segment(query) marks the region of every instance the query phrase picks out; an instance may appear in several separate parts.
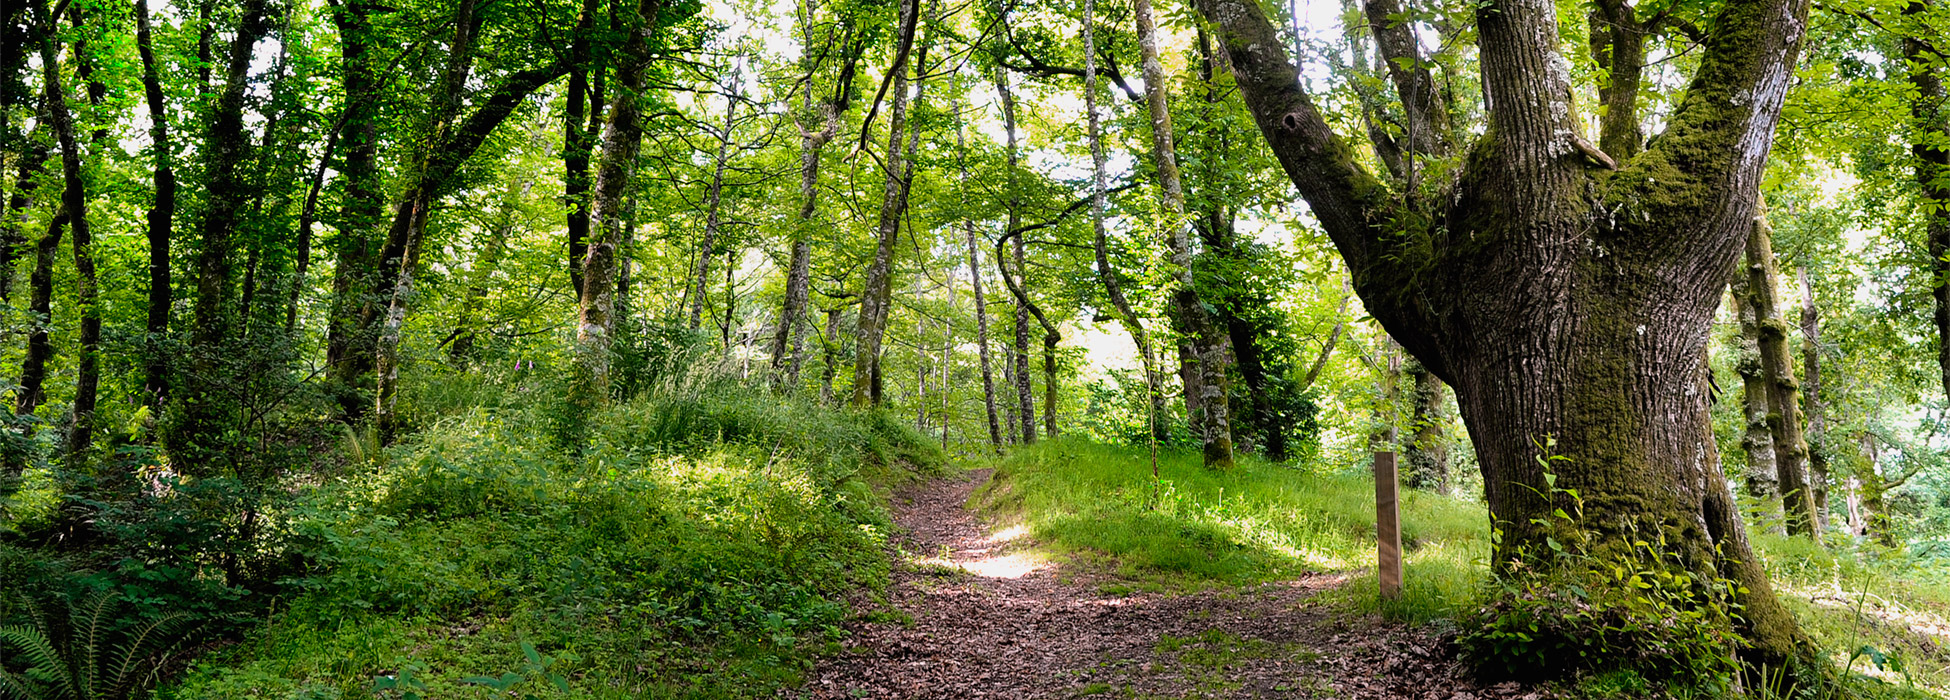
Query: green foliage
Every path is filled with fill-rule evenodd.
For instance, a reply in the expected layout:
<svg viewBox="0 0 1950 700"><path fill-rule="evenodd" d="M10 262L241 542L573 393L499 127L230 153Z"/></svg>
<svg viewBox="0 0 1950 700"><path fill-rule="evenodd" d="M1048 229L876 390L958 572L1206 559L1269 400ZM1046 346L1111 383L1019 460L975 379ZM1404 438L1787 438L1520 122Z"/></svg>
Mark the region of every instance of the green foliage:
<svg viewBox="0 0 1950 700"><path fill-rule="evenodd" d="M1731 686L1737 668L1732 652L1740 642L1731 625L1739 614L1738 583L1712 574L1701 576L1660 536L1655 543L1637 539L1594 538L1583 529L1584 501L1575 490L1558 488L1552 466L1559 456L1538 456L1547 486L1536 494L1547 501L1569 504L1531 522L1546 533L1547 548L1519 551L1510 562L1502 562L1482 593L1483 604L1460 618L1461 633L1456 641L1464 661L1486 678L1532 682L1608 674L1614 679L1643 678L1665 685L1716 693ZM1538 445L1548 455L1553 442Z"/></svg>
<svg viewBox="0 0 1950 700"><path fill-rule="evenodd" d="M40 604L29 599L24 602L33 624L0 626L0 700L133 700L144 697L182 644L175 635L188 617L182 614L167 615L125 629L116 615L119 601L112 593L101 592L81 601L67 604L64 620L47 615Z"/></svg>
<svg viewBox="0 0 1950 700"><path fill-rule="evenodd" d="M278 697L310 688L382 692L382 697L472 697L475 692L578 698L597 688L654 695L679 688L739 695L788 680L799 660L836 634L845 607L834 601L851 590L885 585L887 517L870 485L940 469L941 453L910 430L875 414L846 414L726 384L700 393L659 392L590 416L585 448L566 451L549 438L547 409L479 408L450 416L387 454L386 467L348 474L299 499L287 512L294 550L304 555L306 573L288 579L290 607L244 644L217 657L169 694L175 697ZM746 676L724 670L747 665L771 669ZM496 660L517 647L522 655L513 662ZM401 645L422 650L401 658Z"/></svg>

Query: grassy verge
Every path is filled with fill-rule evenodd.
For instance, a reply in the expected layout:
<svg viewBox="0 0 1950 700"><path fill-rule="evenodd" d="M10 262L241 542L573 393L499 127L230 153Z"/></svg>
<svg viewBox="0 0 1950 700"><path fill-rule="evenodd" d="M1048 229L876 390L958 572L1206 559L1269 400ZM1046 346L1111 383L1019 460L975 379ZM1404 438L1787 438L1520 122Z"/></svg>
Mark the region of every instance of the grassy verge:
<svg viewBox="0 0 1950 700"><path fill-rule="evenodd" d="M1051 555L1111 573L1123 582L1111 586L1167 591L1250 584L1314 571L1343 572L1350 580L1322 598L1354 614L1373 614L1417 624L1460 619L1479 603L1490 548L1487 518L1480 503L1411 490L1404 495L1405 594L1400 600L1380 601L1374 581L1373 481L1369 475L1278 466L1247 458L1231 473L1204 470L1197 453L1170 451L1159 454L1159 480L1153 481L1147 450L1065 438L1022 449L999 461L991 485L976 496L977 503L1005 522L1024 526ZM1807 539L1755 534L1754 542L1781 594L1811 636L1848 674L1836 697L1881 698L1950 697L1950 572L1922 566L1906 557L1836 539L1824 547ZM1644 682L1611 673L1558 689L1582 699L1639 697L1632 688L1646 689Z"/></svg>
<svg viewBox="0 0 1950 700"><path fill-rule="evenodd" d="M1146 450L1065 438L1021 449L999 462L991 486L976 496L983 506L1005 520L1023 525L1058 556L1103 565L1135 586L1157 589L1237 585L1291 577L1309 571L1352 571L1374 565L1373 481L1368 475L1323 472L1275 465L1247 457L1234 470L1222 473L1206 470L1195 452L1170 451L1159 453L1159 479L1153 482ZM1488 537L1481 506L1422 492L1408 492L1403 503L1403 531L1410 592L1438 599L1471 588L1471 563L1486 556Z"/></svg>
<svg viewBox="0 0 1950 700"><path fill-rule="evenodd" d="M187 676L161 694L167 698L265 698L393 697L484 698L529 694L553 698L754 697L794 682L806 663L836 638L845 592L884 585L888 566L883 547L888 520L874 486L942 467L941 453L905 428L878 416L844 414L740 389L638 401L590 418L586 450L564 451L548 437L550 418L535 412L474 411L446 420L350 474L315 487L278 519L309 571L288 585L295 593L243 642L203 656Z"/></svg>

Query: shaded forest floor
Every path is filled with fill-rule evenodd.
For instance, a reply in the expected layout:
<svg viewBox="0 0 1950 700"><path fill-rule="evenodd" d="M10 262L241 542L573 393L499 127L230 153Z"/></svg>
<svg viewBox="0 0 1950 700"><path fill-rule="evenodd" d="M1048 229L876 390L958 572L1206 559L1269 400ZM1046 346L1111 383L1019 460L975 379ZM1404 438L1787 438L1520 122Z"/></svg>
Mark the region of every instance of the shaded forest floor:
<svg viewBox="0 0 1950 700"><path fill-rule="evenodd" d="M891 498L896 522L894 583L884 600L856 599L843 652L821 660L802 687L782 694L794 698L1369 698L1451 700L1544 697L1511 684L1484 687L1463 676L1436 634L1335 608L1317 596L1348 581L1345 575L1312 572L1288 580L1192 592L1133 592L1106 572L1041 556L1021 527L993 528L966 505L993 472L984 469L913 485Z"/></svg>

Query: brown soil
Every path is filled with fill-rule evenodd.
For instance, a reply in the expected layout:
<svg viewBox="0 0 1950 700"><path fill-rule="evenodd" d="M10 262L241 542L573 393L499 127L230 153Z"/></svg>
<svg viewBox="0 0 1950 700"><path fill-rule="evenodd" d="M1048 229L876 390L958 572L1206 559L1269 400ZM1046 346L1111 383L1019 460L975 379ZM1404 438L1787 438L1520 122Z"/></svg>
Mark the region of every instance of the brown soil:
<svg viewBox="0 0 1950 700"><path fill-rule="evenodd" d="M1463 677L1435 634L1337 610L1315 600L1316 593L1341 585L1347 577L1325 573L1252 587L1186 594L1108 594L1113 579L1069 565L1042 561L1016 529L996 532L963 505L989 476L986 470L919 485L894 496L897 568L885 604L857 600L843 652L823 660L788 698L1316 698L1429 700L1532 699L1542 696L1510 685L1483 687Z"/></svg>

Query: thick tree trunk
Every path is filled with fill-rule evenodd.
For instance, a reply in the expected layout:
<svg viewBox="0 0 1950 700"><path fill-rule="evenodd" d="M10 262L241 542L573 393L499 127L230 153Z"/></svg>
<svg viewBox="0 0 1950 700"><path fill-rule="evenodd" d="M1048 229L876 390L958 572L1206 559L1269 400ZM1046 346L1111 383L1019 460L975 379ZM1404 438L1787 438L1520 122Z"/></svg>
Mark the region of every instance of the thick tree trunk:
<svg viewBox="0 0 1950 700"><path fill-rule="evenodd" d="M1201 13L1220 26L1238 83L1270 146L1351 269L1365 306L1428 369L1453 387L1481 464L1489 509L1502 534L1493 554L1497 569L1507 571L1521 552L1545 552L1547 542L1580 536L1601 556L1626 556L1633 540L1662 542L1667 559L1697 575L1736 583L1742 661L1779 670L1798 660L1790 686L1821 673L1812 646L1777 598L1749 544L1719 467L1700 375L1712 315L1757 214L1758 186L1806 24L1806 0L1727 0L1711 27L1697 74L1657 142L1615 173L1581 144L1558 34L1556 5L1538 0L1494 0L1475 12L1489 122L1458 179L1434 197L1398 196L1362 167L1312 104L1259 4L1241 0L1200 0ZM1582 504L1583 519L1570 525L1550 514Z"/></svg>
<svg viewBox="0 0 1950 700"><path fill-rule="evenodd" d="M1219 320L1209 311L1193 275L1190 225L1185 220L1185 196L1177 162L1164 71L1160 60L1150 0L1134 0L1133 8L1139 36L1146 103L1150 119L1154 165L1162 192L1167 218L1174 222L1166 240L1177 285L1172 292L1173 315L1188 351L1181 356L1189 364L1182 370L1187 379L1196 377L1196 384L1185 383L1187 408L1196 405L1196 411L1187 416L1195 434L1201 437L1206 467L1227 470L1234 464L1227 370L1226 336ZM1097 185L1102 188L1101 173Z"/></svg>
<svg viewBox="0 0 1950 700"><path fill-rule="evenodd" d="M1814 503L1814 524L1817 532L1825 531L1827 525L1829 472L1825 438L1825 411L1821 391L1820 350L1821 338L1818 306L1807 268L1803 266L1797 270L1799 284L1803 293L1803 302L1799 322L1802 333L1803 375L1803 399L1807 421L1807 441L1809 445L1810 488Z"/></svg>
<svg viewBox="0 0 1950 700"><path fill-rule="evenodd" d="M1813 499L1808 477L1808 447L1804 436L1798 386L1794 375L1792 356L1787 344L1787 329L1778 295L1778 266L1771 246L1771 227L1763 216L1754 222L1747 240L1745 268L1753 313L1757 318L1757 346L1767 399L1766 425L1772 434L1777 475L1789 533L1800 535L1814 535Z"/></svg>
<svg viewBox="0 0 1950 700"><path fill-rule="evenodd" d="M882 404L880 357L890 309L894 251L899 238L901 219L906 207L910 172L904 151L909 105L907 67L897 59L890 67L892 98L889 120L889 138L883 166L885 172L882 199L876 231L877 249L867 272L857 324L858 348L855 359L854 385L850 403L854 408L877 407ZM919 3L903 3L902 34L911 38ZM905 51L897 51L897 57L905 58Z"/></svg>
<svg viewBox="0 0 1950 700"><path fill-rule="evenodd" d="M595 238L591 240L582 265L584 282L579 299L579 313L575 349L575 372L571 389L571 404L586 411L608 402L615 304L617 252L627 220L623 205L633 177L642 138L642 97L652 56L648 36L658 25L662 0L642 0L624 22L630 30L617 56L615 94L610 98L595 177L590 217Z"/></svg>
<svg viewBox="0 0 1950 700"><path fill-rule="evenodd" d="M706 298L706 288L721 221L721 211L724 176L728 162L728 154L736 122L737 107L740 97L740 70L733 69L722 130L718 135L718 142L713 161L713 174L706 193L706 224L700 241L690 303L689 328L694 330L699 327Z"/></svg>
<svg viewBox="0 0 1950 700"><path fill-rule="evenodd" d="M1946 89L1946 77L1950 72L1942 44L1932 44L1926 36L1905 36L1901 43L1904 62L1909 66L1908 81L1914 90L1910 100L1912 123L1911 151L1914 157L1914 176L1924 203L1926 240L1931 263L1935 306L1933 320L1938 333L1938 357L1943 387L1950 395L1950 147L1944 140L1950 137L1950 89ZM1906 17L1923 18L1937 11L1937 0L1910 0L1903 11ZM1928 23L1919 23L1914 33L1927 33Z"/></svg>

